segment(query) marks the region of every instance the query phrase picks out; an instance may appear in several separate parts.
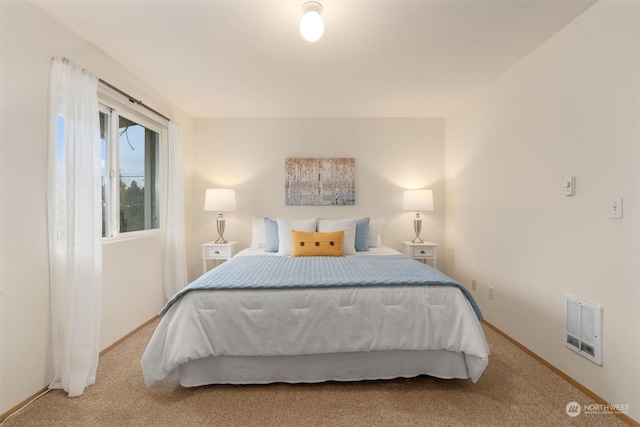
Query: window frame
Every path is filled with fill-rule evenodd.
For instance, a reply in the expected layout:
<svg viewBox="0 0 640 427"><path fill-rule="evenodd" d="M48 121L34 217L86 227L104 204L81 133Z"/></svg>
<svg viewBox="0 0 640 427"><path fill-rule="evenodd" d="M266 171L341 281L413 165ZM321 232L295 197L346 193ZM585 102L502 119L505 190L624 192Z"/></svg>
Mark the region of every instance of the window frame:
<svg viewBox="0 0 640 427"><path fill-rule="evenodd" d="M110 115L108 128L109 138L118 134L120 115L135 122L148 129L158 133L158 173L155 190L158 195L158 212L159 220L157 228L124 232L119 231L119 209L120 205L119 186L120 171L117 140L106 144L105 167L107 177L110 181L108 188L108 197L105 197L106 209L106 225L105 234L102 238L103 243L107 243L155 236L164 234L166 229L167 183L168 139L168 122L135 104L122 101L122 96L108 88L98 85L98 93L99 111Z"/></svg>

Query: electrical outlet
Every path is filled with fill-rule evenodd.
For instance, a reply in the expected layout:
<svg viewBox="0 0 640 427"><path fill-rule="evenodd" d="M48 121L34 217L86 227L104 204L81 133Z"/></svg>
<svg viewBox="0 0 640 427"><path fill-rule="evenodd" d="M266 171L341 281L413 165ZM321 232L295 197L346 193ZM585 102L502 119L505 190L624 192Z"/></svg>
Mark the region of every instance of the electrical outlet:
<svg viewBox="0 0 640 427"><path fill-rule="evenodd" d="M490 300L494 300L494 288L493 286L489 286L489 298Z"/></svg>
<svg viewBox="0 0 640 427"><path fill-rule="evenodd" d="M476 279L472 279L472 290L475 291L476 291L477 288Z"/></svg>

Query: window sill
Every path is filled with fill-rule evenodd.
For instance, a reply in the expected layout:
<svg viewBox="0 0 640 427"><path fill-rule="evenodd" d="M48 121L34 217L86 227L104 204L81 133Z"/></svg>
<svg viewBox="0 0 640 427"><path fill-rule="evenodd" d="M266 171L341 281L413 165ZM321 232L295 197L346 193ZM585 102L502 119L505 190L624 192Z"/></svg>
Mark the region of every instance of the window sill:
<svg viewBox="0 0 640 427"><path fill-rule="evenodd" d="M108 244L140 239L149 238L160 236L164 235L164 230L160 229L155 229L151 230L145 230L130 232L122 233L116 236L110 237L102 237L102 244Z"/></svg>

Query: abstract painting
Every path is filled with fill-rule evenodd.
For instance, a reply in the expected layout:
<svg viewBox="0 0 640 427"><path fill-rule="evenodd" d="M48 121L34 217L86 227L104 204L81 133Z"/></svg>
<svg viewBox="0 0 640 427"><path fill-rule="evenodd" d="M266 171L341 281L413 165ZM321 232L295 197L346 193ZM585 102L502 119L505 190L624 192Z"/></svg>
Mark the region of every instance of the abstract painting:
<svg viewBox="0 0 640 427"><path fill-rule="evenodd" d="M285 158L285 165L286 180L285 185L285 197L286 205L355 205L355 158Z"/></svg>

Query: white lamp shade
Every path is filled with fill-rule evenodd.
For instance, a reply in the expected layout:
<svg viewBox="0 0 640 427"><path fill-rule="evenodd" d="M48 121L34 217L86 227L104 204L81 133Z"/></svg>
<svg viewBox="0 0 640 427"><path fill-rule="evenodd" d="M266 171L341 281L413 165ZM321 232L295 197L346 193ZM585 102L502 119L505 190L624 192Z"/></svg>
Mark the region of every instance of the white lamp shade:
<svg viewBox="0 0 640 427"><path fill-rule="evenodd" d="M403 204L402 209L412 211L433 211L434 209L433 195L432 190L404 190Z"/></svg>
<svg viewBox="0 0 640 427"><path fill-rule="evenodd" d="M231 211L235 211L236 207L235 190L229 189L207 189L205 196L204 210L209 211L227 212Z"/></svg>
<svg viewBox="0 0 640 427"><path fill-rule="evenodd" d="M302 36L305 40L313 42L319 40L322 36L324 32L324 23L320 13L322 7L319 3L311 1L304 4L303 6L304 14L300 21L300 31Z"/></svg>

